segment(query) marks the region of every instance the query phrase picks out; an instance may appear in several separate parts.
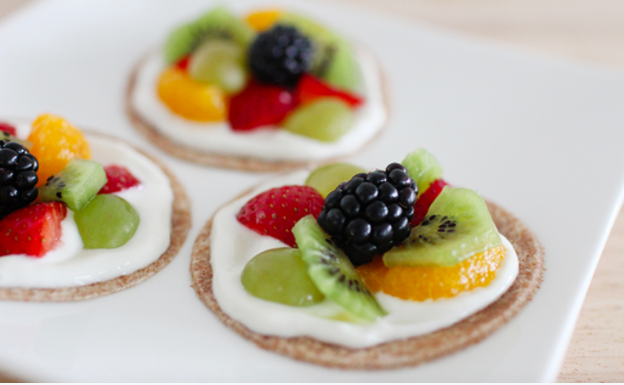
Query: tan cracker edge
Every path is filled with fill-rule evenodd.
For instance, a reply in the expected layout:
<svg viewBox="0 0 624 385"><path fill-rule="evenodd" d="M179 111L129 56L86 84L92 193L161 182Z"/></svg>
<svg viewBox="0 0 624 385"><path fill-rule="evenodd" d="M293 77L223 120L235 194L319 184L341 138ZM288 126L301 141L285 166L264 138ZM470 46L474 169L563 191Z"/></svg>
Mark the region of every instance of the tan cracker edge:
<svg viewBox="0 0 624 385"><path fill-rule="evenodd" d="M344 154L340 156L319 161L302 162L284 161L266 161L255 158L241 157L201 151L173 141L140 115L133 105L132 98L139 70L149 55L149 53L139 61L132 70L127 86L125 98L125 109L133 127L159 148L171 155L196 164L254 172L270 172L291 170L336 162L353 154ZM380 68L383 96L387 117L390 113L385 77ZM386 121L378 131L362 148L374 142L385 129L387 125L388 117Z"/></svg>
<svg viewBox="0 0 624 385"><path fill-rule="evenodd" d="M212 270L210 262L210 240L212 220L208 221L197 237L193 248L190 268L194 290L207 307L211 309L221 321L246 339L254 343L261 348L285 355L295 359L325 366L346 369L389 369L413 366L447 355L477 343L493 333L517 314L533 297L542 282L544 269L544 250L536 237L523 223L510 213L495 204L487 202L488 208L498 229L512 244L518 255L519 263L519 274L512 286L503 296L486 308L451 326L429 334L390 342L367 348L353 349L323 342L307 337L285 338L260 334L252 331L241 323L232 319L222 311L214 296L212 289Z"/></svg>
<svg viewBox="0 0 624 385"><path fill-rule="evenodd" d="M168 177L174 194L174 200L172 206L172 221L171 240L168 249L153 263L133 273L102 282L95 283L83 286L48 289L44 288L29 289L21 288L0 288L0 300L44 302L60 302L86 300L114 293L134 286L142 282L164 268L177 254L187 238L191 225L190 203L184 189L173 173L157 160L136 147L130 146L159 166ZM129 144L119 139L90 131L83 131L92 136L99 136Z"/></svg>

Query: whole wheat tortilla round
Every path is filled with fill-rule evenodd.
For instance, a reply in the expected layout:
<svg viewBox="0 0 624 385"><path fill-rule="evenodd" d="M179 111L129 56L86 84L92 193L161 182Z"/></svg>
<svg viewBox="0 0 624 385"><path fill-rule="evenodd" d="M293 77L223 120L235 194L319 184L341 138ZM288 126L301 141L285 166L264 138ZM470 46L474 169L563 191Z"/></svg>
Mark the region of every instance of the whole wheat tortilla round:
<svg viewBox="0 0 624 385"><path fill-rule="evenodd" d="M187 238L191 225L190 202L184 189L173 173L157 160L136 147L130 146L136 151L145 156L162 169L168 178L174 195L174 199L172 204L171 233L169 247L158 259L147 266L130 274L120 276L110 280L82 286L54 288L0 288L0 300L44 302L58 302L86 300L114 293L139 284L165 267L179 251ZM122 140L103 134L82 130L90 136L98 136L128 144Z"/></svg>
<svg viewBox="0 0 624 385"><path fill-rule="evenodd" d="M210 166L256 172L270 172L291 170L336 162L353 154L347 153L334 157L316 161L272 161L249 157L230 155L204 151L178 143L160 131L136 110L132 102L132 97L136 85L138 73L148 56L147 55L136 64L131 73L128 83L125 96L125 109L133 127L159 148L171 155L193 163ZM385 128L390 111L385 79L380 68L380 75L383 101L387 113L385 122L371 139L356 151L375 141Z"/></svg>
<svg viewBox="0 0 624 385"><path fill-rule="evenodd" d="M367 348L354 349L324 342L308 337L300 337L286 338L256 333L224 313L215 299L212 289L212 275L210 242L212 219L203 227L194 244L190 268L194 290L207 307L212 310L221 321L246 339L254 343L261 348L285 355L301 361L345 369L388 369L413 366L432 360L465 348L482 340L494 332L516 315L532 298L540 286L544 271L543 248L533 233L517 218L497 205L487 202L488 208L499 231L511 242L518 256L519 262L519 273L513 284L503 296L489 306L449 327L425 335L392 341Z"/></svg>

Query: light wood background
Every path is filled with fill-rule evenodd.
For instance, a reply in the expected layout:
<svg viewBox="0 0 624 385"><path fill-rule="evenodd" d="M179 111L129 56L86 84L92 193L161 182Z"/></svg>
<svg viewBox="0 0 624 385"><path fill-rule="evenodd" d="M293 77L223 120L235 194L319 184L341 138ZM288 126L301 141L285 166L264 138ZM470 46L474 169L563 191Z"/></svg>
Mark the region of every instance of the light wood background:
<svg viewBox="0 0 624 385"><path fill-rule="evenodd" d="M619 0L383 0L341 0L426 22L487 39L512 45L521 50L544 53L616 68L624 70L624 1ZM583 307L558 380L562 382L624 382L624 211L619 214L602 256ZM0 0L0 20L21 7L38 0ZM12 380L0 374L0 382Z"/></svg>

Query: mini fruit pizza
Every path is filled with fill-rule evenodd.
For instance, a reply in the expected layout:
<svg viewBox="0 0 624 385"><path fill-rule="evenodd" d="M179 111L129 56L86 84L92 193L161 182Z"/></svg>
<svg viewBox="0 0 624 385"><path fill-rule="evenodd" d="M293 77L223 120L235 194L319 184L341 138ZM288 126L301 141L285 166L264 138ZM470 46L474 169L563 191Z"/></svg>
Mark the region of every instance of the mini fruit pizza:
<svg viewBox="0 0 624 385"><path fill-rule="evenodd" d="M262 348L314 363L341 368L380 369L415 365L461 349L482 340L518 313L540 286L543 270L543 251L537 239L519 220L498 206L487 202L472 190L449 185L442 177L442 168L431 154L422 149L409 154L402 162L369 172L357 166L341 163L322 166L314 170L283 174L253 189L220 209L206 225L195 242L191 265L193 286L202 301L227 325Z"/></svg>
<svg viewBox="0 0 624 385"><path fill-rule="evenodd" d="M183 188L172 174L157 162L131 146L117 139L99 134L82 132L60 117L48 114L38 117L31 125L24 121L9 121L0 123L0 300L43 301L63 301L82 300L113 293L138 284L166 266L177 253L185 240L190 227L189 203Z"/></svg>
<svg viewBox="0 0 624 385"><path fill-rule="evenodd" d="M367 51L318 23L305 17L278 9L251 13L245 17L236 16L220 6L172 31L162 48L147 55L139 64L131 76L126 100L127 110L135 127L164 150L174 155L196 163L254 171L270 171L296 168L315 163L324 163L353 153L372 140L384 126L386 115L380 72L375 58Z"/></svg>

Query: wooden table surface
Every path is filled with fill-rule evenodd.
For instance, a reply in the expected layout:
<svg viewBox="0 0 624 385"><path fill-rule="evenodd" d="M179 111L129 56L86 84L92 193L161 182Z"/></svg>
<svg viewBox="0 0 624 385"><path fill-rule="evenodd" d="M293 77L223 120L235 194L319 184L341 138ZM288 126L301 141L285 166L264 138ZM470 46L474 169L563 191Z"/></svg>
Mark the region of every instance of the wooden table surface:
<svg viewBox="0 0 624 385"><path fill-rule="evenodd" d="M522 50L567 57L573 60L595 63L624 70L624 1L617 0L380 0L341 0L441 26L468 34L512 45ZM624 278L624 217L624 210L618 216L603 253L583 307L558 380L562 382L624 382ZM0 20L7 15L35 0L0 0ZM11 380L0 373L0 380Z"/></svg>

